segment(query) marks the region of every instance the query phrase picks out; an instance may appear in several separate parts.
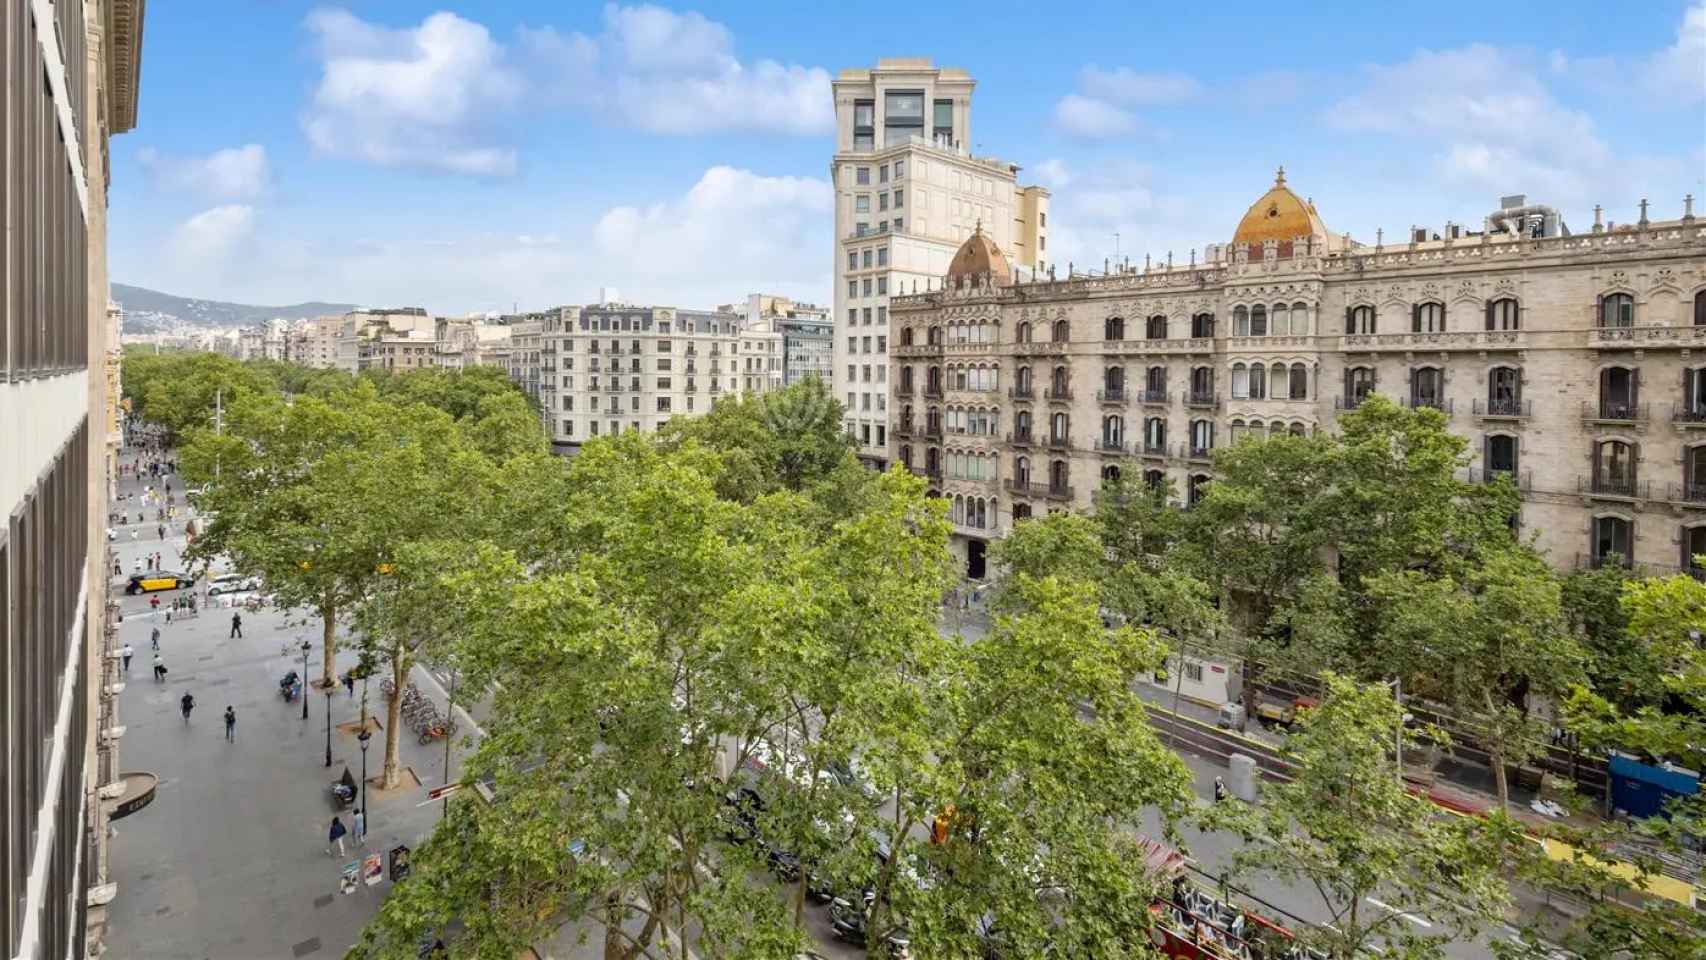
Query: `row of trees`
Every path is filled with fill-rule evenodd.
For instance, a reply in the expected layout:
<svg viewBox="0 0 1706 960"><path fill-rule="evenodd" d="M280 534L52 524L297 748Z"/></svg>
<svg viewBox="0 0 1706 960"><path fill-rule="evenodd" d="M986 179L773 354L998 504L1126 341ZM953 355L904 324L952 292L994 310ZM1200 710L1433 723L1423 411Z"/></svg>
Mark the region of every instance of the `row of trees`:
<svg viewBox="0 0 1706 960"><path fill-rule="evenodd" d="M1034 575L1067 569L1099 584L1102 606L1129 619L1161 626L1181 650L1243 662L1247 708L1253 707L1263 674L1318 678L1331 700L1394 700L1389 684L1460 719L1466 736L1489 754L1501 808L1510 801L1506 770L1534 759L1555 724L1563 724L1590 751L1630 748L1700 769L1703 745L1700 635L1706 631L1706 587L1686 576L1644 581L1618 565L1560 576L1516 525L1518 497L1509 483L1465 483L1468 450L1438 412L1373 399L1340 421L1340 433L1255 439L1218 452L1208 495L1188 512L1171 507L1172 491L1123 480L1105 485L1092 518L1056 517L1020 524L997 553L1001 562ZM1265 821L1240 825L1241 832L1270 839L1240 858L1245 867L1307 864L1339 922L1327 935L1336 956L1348 956L1391 917L1359 923L1354 890L1331 891L1363 869L1372 888L1413 893L1439 879L1431 858L1418 847L1401 856L1376 856L1375 845L1426 839L1433 826L1404 834L1393 825L1428 820L1412 809L1381 810L1342 802L1374 793L1341 791L1376 766L1382 740L1359 752L1356 737L1327 738L1326 728L1356 729L1341 716L1293 743L1304 777L1270 798ZM1689 801L1660 824L1555 831L1581 848L1636 861L1636 875L1620 875L1601 861L1565 863L1525 857L1518 871L1534 884L1588 901L1587 916L1562 935L1586 957L1697 956L1706 928L1699 915L1660 906L1636 913L1607 902L1638 890L1658 871L1657 855L1702 835L1701 804ZM1478 850L1511 851L1512 822L1495 811ZM1480 886L1465 865L1491 866L1500 859L1451 856L1455 888ZM1393 731L1403 711L1378 718ZM1549 720L1536 715L1537 703L1553 707ZM1449 902L1431 908L1453 915ZM1441 745L1444 731L1426 730Z"/></svg>

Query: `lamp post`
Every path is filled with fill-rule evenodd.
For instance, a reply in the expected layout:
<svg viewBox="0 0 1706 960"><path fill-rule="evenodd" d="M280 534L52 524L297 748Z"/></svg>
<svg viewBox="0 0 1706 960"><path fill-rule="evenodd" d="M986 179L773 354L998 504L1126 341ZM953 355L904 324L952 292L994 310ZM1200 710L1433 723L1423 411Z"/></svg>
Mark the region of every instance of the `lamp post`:
<svg viewBox="0 0 1706 960"><path fill-rule="evenodd" d="M367 781L367 770L366 763L369 739L371 739L371 734L364 726L357 736L360 745L362 756L362 774L359 809L365 819L365 824L368 831L372 831L372 822L370 813L365 805L365 789Z"/></svg>
<svg viewBox="0 0 1706 960"><path fill-rule="evenodd" d="M326 687L324 691L326 699L326 732L325 765L328 769L332 765L331 724L330 705L332 696L331 687Z"/></svg>
<svg viewBox="0 0 1706 960"><path fill-rule="evenodd" d="M308 670L308 661L311 650L311 642L305 639L302 644L303 660L304 664L302 674L301 682L303 683L304 689L302 700L302 718L305 722L308 718L308 707L306 697L306 687L307 683L306 679Z"/></svg>
<svg viewBox="0 0 1706 960"><path fill-rule="evenodd" d="M452 721L452 712L455 708L454 699L457 672L453 665L449 671L449 690L447 696L447 706L445 719L446 727L444 761L444 784L449 785L449 768L451 756L451 743L452 737L449 732L449 728ZM441 821L447 817L448 807L448 793L444 796L441 808Z"/></svg>

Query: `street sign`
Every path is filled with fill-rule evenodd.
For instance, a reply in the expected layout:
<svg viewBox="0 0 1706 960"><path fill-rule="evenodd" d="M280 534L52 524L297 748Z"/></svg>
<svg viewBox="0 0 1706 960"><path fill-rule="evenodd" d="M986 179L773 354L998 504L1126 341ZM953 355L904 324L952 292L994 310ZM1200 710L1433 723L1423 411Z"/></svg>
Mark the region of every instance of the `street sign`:
<svg viewBox="0 0 1706 960"><path fill-rule="evenodd" d="M376 852L365 856L363 863L363 875L365 883L370 886L380 883L382 879L382 855Z"/></svg>
<svg viewBox="0 0 1706 960"><path fill-rule="evenodd" d="M410 871L409 855L410 851L409 847L401 844L391 849L389 853L390 860L389 865L390 876L393 883L398 882L406 878Z"/></svg>
<svg viewBox="0 0 1706 960"><path fill-rule="evenodd" d="M427 797L427 802L431 802L439 800L460 789L462 785L459 782L442 785L428 790Z"/></svg>

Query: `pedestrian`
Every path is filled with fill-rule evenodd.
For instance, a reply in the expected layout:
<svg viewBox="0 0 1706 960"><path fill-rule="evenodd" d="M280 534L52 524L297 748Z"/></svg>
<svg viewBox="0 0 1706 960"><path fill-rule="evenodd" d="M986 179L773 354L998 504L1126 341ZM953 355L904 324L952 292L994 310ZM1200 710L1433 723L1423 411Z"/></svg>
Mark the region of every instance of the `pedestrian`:
<svg viewBox="0 0 1706 960"><path fill-rule="evenodd" d="M159 626L152 627L151 640L152 649L159 650L159 642L161 634Z"/></svg>
<svg viewBox="0 0 1706 960"><path fill-rule="evenodd" d="M157 653L153 659L153 671L156 682L162 682L166 674L166 670L161 656Z"/></svg>
<svg viewBox="0 0 1706 960"><path fill-rule="evenodd" d="M126 643L121 649L121 653L124 671L128 673L134 652L132 645Z"/></svg>
<svg viewBox="0 0 1706 960"><path fill-rule="evenodd" d="M344 840L347 830L339 817L334 815L329 831L329 844L327 850L328 856L333 856L334 845L336 850L336 856L343 856L345 852Z"/></svg>
<svg viewBox="0 0 1706 960"><path fill-rule="evenodd" d="M366 819L362 809L358 808L353 813L353 825L354 843L358 846L365 847L366 839Z"/></svg>
<svg viewBox="0 0 1706 960"><path fill-rule="evenodd" d="M1217 776L1214 781L1213 795L1215 803L1219 803L1225 800L1227 796L1227 790L1222 778Z"/></svg>
<svg viewBox="0 0 1706 960"><path fill-rule="evenodd" d="M163 541L165 538L166 530L165 526L162 524L157 527L159 538ZM162 512L162 519L163 517L163 510Z"/></svg>
<svg viewBox="0 0 1706 960"><path fill-rule="evenodd" d="M242 623L240 613L233 612L230 634L228 638L242 638Z"/></svg>
<svg viewBox="0 0 1706 960"><path fill-rule="evenodd" d="M139 557L134 561L134 572L141 573L144 568L144 562L143 558Z"/></svg>
<svg viewBox="0 0 1706 960"><path fill-rule="evenodd" d="M122 576L122 563L115 559L114 564L114 577Z"/></svg>
<svg viewBox="0 0 1706 960"><path fill-rule="evenodd" d="M349 696L353 697L354 680L353 671L346 671L342 676L342 681L345 686Z"/></svg>
<svg viewBox="0 0 1706 960"><path fill-rule="evenodd" d="M187 724L195 704L194 698L187 690L183 695L180 702L182 715L185 723Z"/></svg>
<svg viewBox="0 0 1706 960"><path fill-rule="evenodd" d="M236 721L236 715L233 707L229 704L224 714L226 738L228 742L234 742L234 729Z"/></svg>
<svg viewBox="0 0 1706 960"><path fill-rule="evenodd" d="M156 613L158 612L160 601L158 595L156 594L150 596L150 603L152 611Z"/></svg>

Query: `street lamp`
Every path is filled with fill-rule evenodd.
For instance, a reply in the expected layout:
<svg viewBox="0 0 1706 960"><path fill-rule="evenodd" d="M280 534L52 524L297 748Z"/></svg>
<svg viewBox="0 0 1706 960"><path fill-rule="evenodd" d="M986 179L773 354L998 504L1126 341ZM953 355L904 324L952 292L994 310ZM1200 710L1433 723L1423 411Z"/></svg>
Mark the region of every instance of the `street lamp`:
<svg viewBox="0 0 1706 960"><path fill-rule="evenodd" d="M302 700L302 718L305 722L308 718L308 707L306 697L306 679L309 667L308 666L309 655L311 651L311 642L305 639L302 644L302 648L304 663L302 674L302 682L304 686L304 692Z"/></svg>
<svg viewBox="0 0 1706 960"><path fill-rule="evenodd" d="M324 689L326 700L326 732L325 765L328 769L332 765L331 724L330 704L332 697L332 690L329 686Z"/></svg>
<svg viewBox="0 0 1706 960"><path fill-rule="evenodd" d="M365 803L365 788L367 781L367 766L366 766L368 746L371 734L364 726L357 736L360 745L362 756L362 776L359 809L364 817L367 830L371 833L372 827L371 815Z"/></svg>

